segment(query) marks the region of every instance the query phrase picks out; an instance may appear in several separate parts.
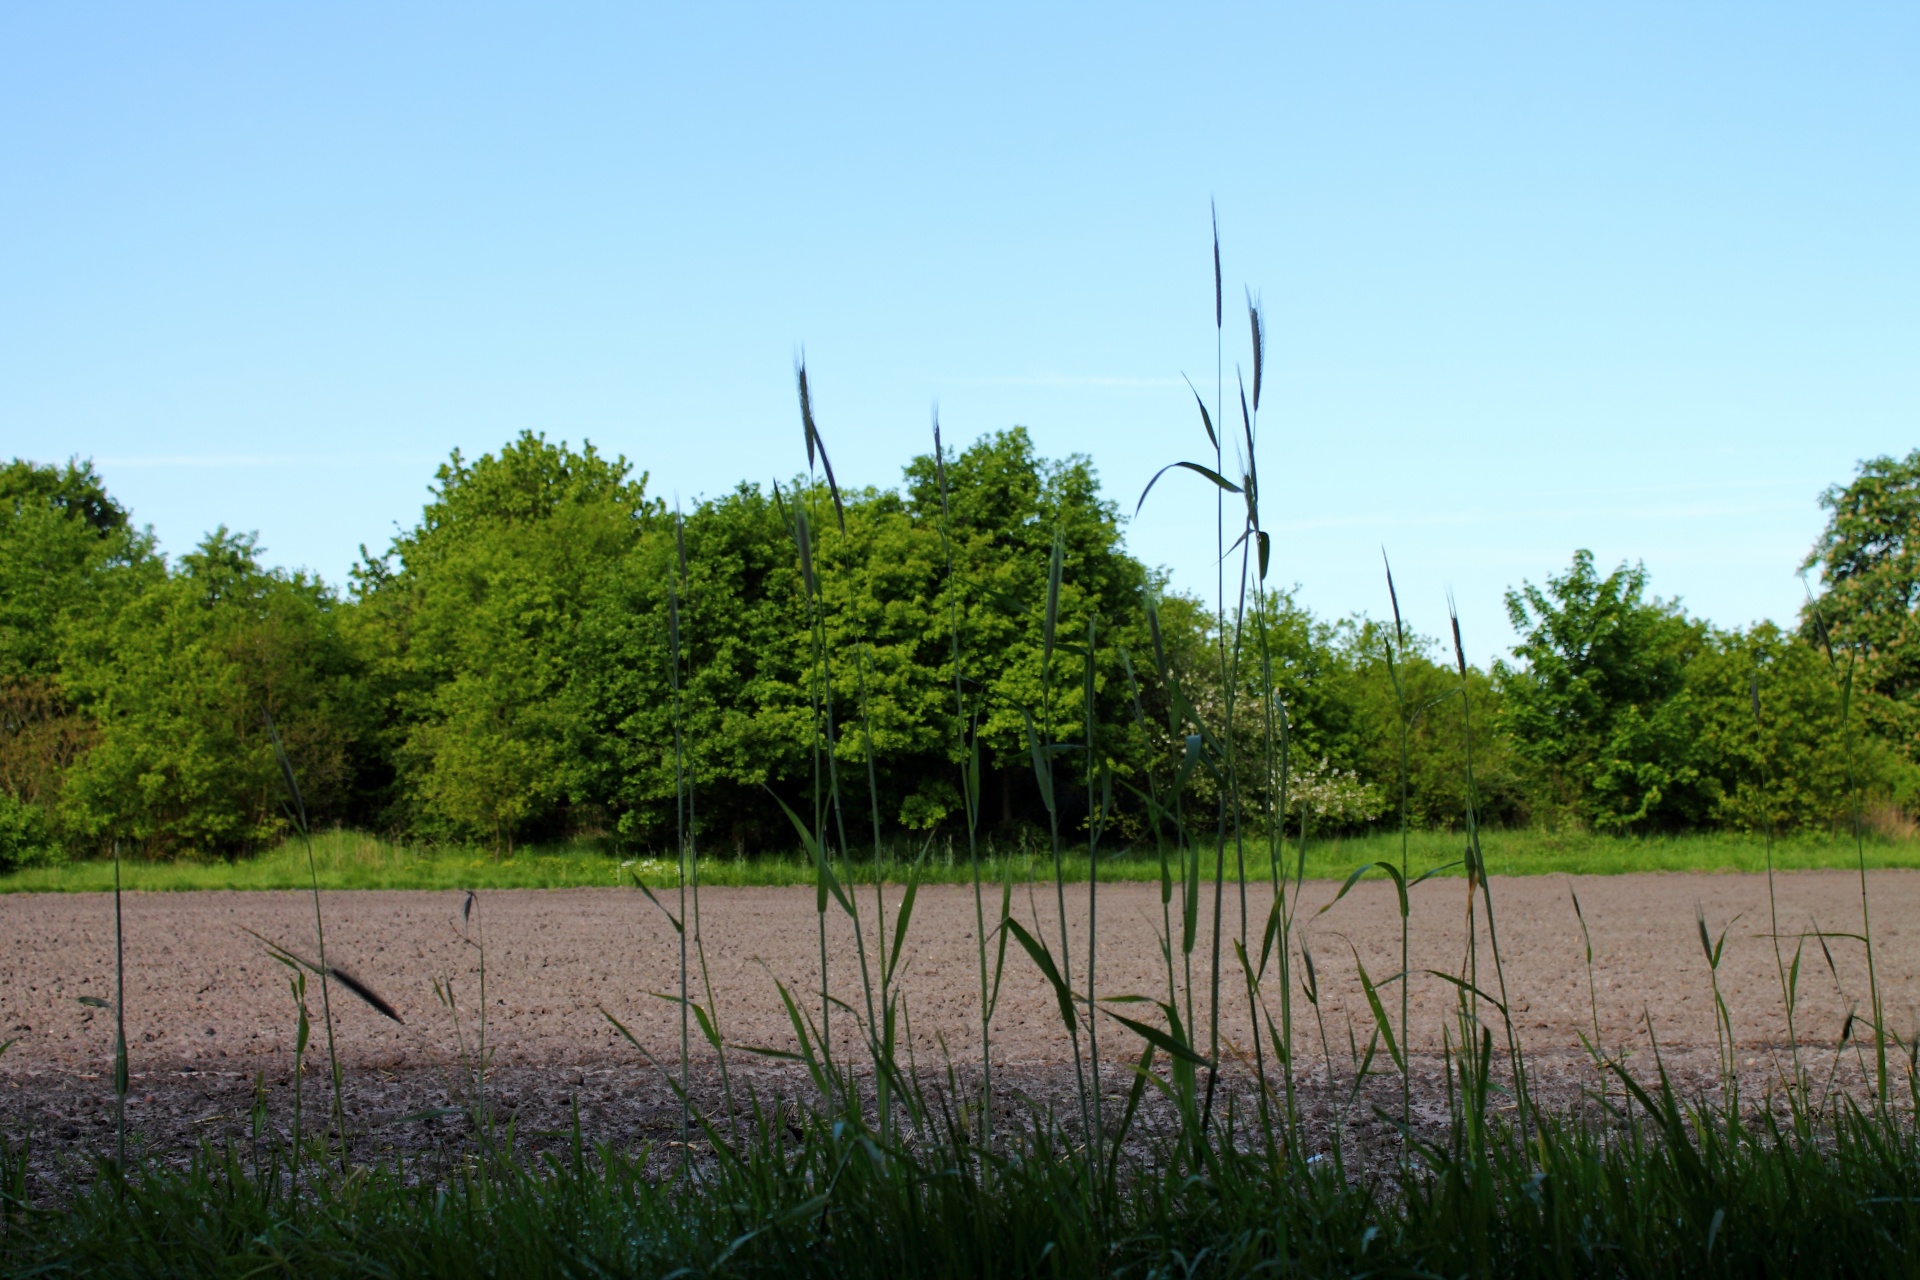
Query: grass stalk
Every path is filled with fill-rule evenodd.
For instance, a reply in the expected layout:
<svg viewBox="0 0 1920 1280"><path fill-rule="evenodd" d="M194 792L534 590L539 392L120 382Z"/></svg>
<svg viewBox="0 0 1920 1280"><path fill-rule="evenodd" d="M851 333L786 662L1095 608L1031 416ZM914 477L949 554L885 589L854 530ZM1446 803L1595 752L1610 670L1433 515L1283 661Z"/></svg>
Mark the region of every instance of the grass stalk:
<svg viewBox="0 0 1920 1280"><path fill-rule="evenodd" d="M1477 885L1485 911L1487 935L1494 965L1500 1010L1524 1142L1528 1122L1528 1080L1518 1032L1513 1021L1504 965L1500 951L1490 883L1482 841L1479 799L1473 763L1472 700L1457 609L1449 595L1449 622L1452 636L1462 714L1462 736L1468 845L1466 851L1469 904L1468 941L1474 957L1471 980L1477 996L1479 985L1477 965L1477 934L1473 929L1471 913L1472 896ZM1591 938L1587 942L1588 979L1592 985ZM1595 1044L1599 1044L1596 1003ZM1586 926L1583 915L1580 921L1584 936Z"/></svg>
<svg viewBox="0 0 1920 1280"><path fill-rule="evenodd" d="M1890 1103L1890 1084L1883 996L1878 979L1872 928L1865 851L1865 831L1853 717L1853 698L1858 652L1857 645L1846 644L1846 663L1840 667L1831 633L1818 606L1810 597L1810 605L1818 633L1841 692L1841 728L1861 905L1862 937L1866 959L1875 1059L1876 1102L1884 1110Z"/></svg>
<svg viewBox="0 0 1920 1280"><path fill-rule="evenodd" d="M289 814L295 822L305 848L315 926L315 936L322 1001L322 1018L328 1054L335 1131L339 1137L341 1167L344 1172L350 1160L350 1137L344 1110L344 1085L330 1005L330 983L318 871L307 813L296 776L270 713L263 707L262 713L289 797Z"/></svg>
<svg viewBox="0 0 1920 1280"><path fill-rule="evenodd" d="M1088 929L1086 975L1086 1007L1092 1106L1091 1148L1094 1168L1103 1167L1104 1135L1104 1103L1101 1085L1098 1031L1098 1006L1095 983L1098 948L1098 858L1101 835L1111 800L1110 777L1100 765L1095 726L1097 623L1091 615L1087 624L1083 690L1085 778L1088 814ZM1096 781L1106 777L1105 796L1096 798Z"/></svg>
<svg viewBox="0 0 1920 1280"><path fill-rule="evenodd" d="M1405 634L1390 566L1383 547L1382 552L1394 622L1392 637L1385 643L1386 661L1395 701L1398 723L1398 825L1400 836L1399 886L1400 890L1400 1016L1402 1045L1409 1045L1410 1017L1410 902L1407 891L1410 868L1409 834L1410 740L1413 716L1395 658L1396 650L1405 652ZM1412 1119L1410 1070L1405 1059L1401 1061L1402 1099L1402 1123L1410 1125Z"/></svg>
<svg viewBox="0 0 1920 1280"><path fill-rule="evenodd" d="M115 991L113 1005L115 1024L113 1083L115 1102L115 1169L122 1179L126 1174L126 1104L130 1083L128 1053L125 1025L125 952L121 879L121 857L119 840L112 843L115 959Z"/></svg>
<svg viewBox="0 0 1920 1280"><path fill-rule="evenodd" d="M1759 672L1757 668L1750 676L1749 694L1762 775L1761 799L1763 828L1766 848L1766 875L1769 915L1769 937L1774 957L1788 1034L1792 1071L1792 1089L1805 1094L1807 1079L1802 1062L1796 1027L1797 981L1800 953L1797 946L1791 981L1781 944L1779 928L1777 887L1774 860L1774 825L1769 796L1771 788L1765 745L1765 723L1763 719Z"/></svg>
<svg viewBox="0 0 1920 1280"><path fill-rule="evenodd" d="M739 1128L718 1003L704 947L701 905L701 870L698 850L695 778L685 759L681 675L683 661L680 653L677 599L670 599L674 636L672 655L676 764L676 794L684 782L685 807L684 838L687 877L690 894L689 914L683 913L681 923L690 929L705 1002L703 1031L707 1034L716 1059L731 1136L738 1142ZM677 509L675 515L675 544L680 594L685 595L690 589L689 564L685 545L684 522ZM681 1013L683 1046L687 1036L685 1019L688 1009L687 981L684 969L685 939L682 935ZM687 1074L683 1064L683 1084ZM690 662L687 678L691 678Z"/></svg>
<svg viewBox="0 0 1920 1280"><path fill-rule="evenodd" d="M679 1167L683 1174L689 1169L692 1126L690 1091L690 1005L688 925L688 890L691 874L690 798L685 760L685 745L681 700L681 639L679 597L680 585L669 584L668 595L669 663L675 794L676 879L678 883L678 972L680 1099Z"/></svg>
<svg viewBox="0 0 1920 1280"><path fill-rule="evenodd" d="M1064 891L1065 878L1053 760L1063 747L1054 742L1051 714L1053 699L1051 672L1056 645L1060 595L1064 564L1064 539L1056 529L1050 551L1044 612L1041 681L1042 730L1037 734L1029 714L1027 728L1036 778L1048 814L1053 883L1056 893L1060 951L1056 984L1060 995L1063 1018L1068 1032L1083 1133L1091 1136L1096 1131L1093 1110L1096 1100L1091 1098L1080 1043L1080 1003L1070 990L1073 976L1068 914ZM1090 1163L1086 1191L1091 1205L1095 1194Z"/></svg>
<svg viewBox="0 0 1920 1280"><path fill-rule="evenodd" d="M967 711L962 662L962 609L961 586L955 563L950 494L938 413L933 414L934 457L940 508L939 526L949 601L949 628L956 730L962 733L961 788L968 845L969 866L976 926L982 1084L981 1133L983 1149L992 1152L994 1105L992 1036L993 994L998 984L989 980L982 866L979 836L981 773L978 724ZM1006 942L1004 904L997 933L1002 958Z"/></svg>

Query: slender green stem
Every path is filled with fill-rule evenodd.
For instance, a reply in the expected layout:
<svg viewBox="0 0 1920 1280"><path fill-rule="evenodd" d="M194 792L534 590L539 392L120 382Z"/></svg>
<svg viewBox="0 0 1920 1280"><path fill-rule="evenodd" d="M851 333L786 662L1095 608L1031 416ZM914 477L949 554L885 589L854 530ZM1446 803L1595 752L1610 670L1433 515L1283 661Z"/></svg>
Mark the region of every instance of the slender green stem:
<svg viewBox="0 0 1920 1280"><path fill-rule="evenodd" d="M114 880L115 992L114 998L115 1038L113 1081L116 1108L115 1123L115 1168L123 1182L126 1174L126 1103L130 1081L124 1012L125 1000L125 952L123 923L120 846L116 839L112 846Z"/></svg>
<svg viewBox="0 0 1920 1280"><path fill-rule="evenodd" d="M668 586L669 662L675 784L676 850L676 874L678 889L678 971L681 1128L679 1150L679 1168L683 1175L690 1166L691 1117L689 973L688 934L688 890L690 867L689 799L686 774L681 692L681 648L678 586Z"/></svg>
<svg viewBox="0 0 1920 1280"><path fill-rule="evenodd" d="M1796 994L1790 982L1780 940L1774 855L1774 825L1772 819L1769 770L1760 692L1759 669L1755 669L1750 678L1750 698L1762 778L1761 795L1769 911L1769 935L1776 964L1776 972L1781 992L1793 1070L1793 1088L1804 1093L1806 1083L1796 1031Z"/></svg>
<svg viewBox="0 0 1920 1280"><path fill-rule="evenodd" d="M1852 699L1855 669L1855 654L1850 648L1842 691L1842 727L1853 835L1855 841L1862 923L1874 1036L1877 1102L1884 1112L1889 1103L1890 1085L1883 994L1877 979L1876 951L1872 927L1864 845L1864 828L1852 717Z"/></svg>
<svg viewBox="0 0 1920 1280"><path fill-rule="evenodd" d="M978 727L968 715L963 691L961 586L955 565L951 509L944 448L937 413L933 422L935 469L940 502L940 532L948 593L955 727L966 726L962 746L961 775L976 926L982 1082L982 1145L988 1152L992 1151L994 1098L991 1024L993 1011L987 948L982 871L978 835L981 784Z"/></svg>
<svg viewBox="0 0 1920 1280"><path fill-rule="evenodd" d="M316 861L314 856L311 836L302 825L312 890L322 1002L323 1023L325 1027L333 1098L335 1128L340 1140L343 1172L348 1162L350 1138L344 1113L343 1077L338 1055L335 1031L330 1008L330 970L327 959Z"/></svg>
<svg viewBox="0 0 1920 1280"><path fill-rule="evenodd" d="M1087 1018L1092 1099L1092 1154L1095 1167L1101 1167L1104 1144L1102 1097L1098 1040L1098 1007L1095 986L1095 970L1098 948L1098 849L1105 812L1095 793L1098 754L1095 730L1095 657L1097 650L1097 629L1095 621L1090 615L1087 626L1083 700L1085 765L1088 813L1088 862L1089 922L1087 946Z"/></svg>

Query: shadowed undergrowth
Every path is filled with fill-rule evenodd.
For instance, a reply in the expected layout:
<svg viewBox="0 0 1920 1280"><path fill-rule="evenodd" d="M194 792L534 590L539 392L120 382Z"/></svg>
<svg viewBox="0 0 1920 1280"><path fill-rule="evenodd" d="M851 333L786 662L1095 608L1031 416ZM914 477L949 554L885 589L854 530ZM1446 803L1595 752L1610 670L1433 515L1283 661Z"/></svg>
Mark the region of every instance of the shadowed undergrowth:
<svg viewBox="0 0 1920 1280"><path fill-rule="evenodd" d="M764 1112L737 1144L707 1144L689 1176L673 1176L671 1151L631 1153L582 1145L536 1158L481 1157L426 1181L405 1164L313 1175L293 1194L283 1161L261 1168L209 1150L186 1171L143 1171L122 1183L109 1172L55 1214L8 1206L0 1263L9 1275L834 1275L861 1276L1510 1274L1515 1276L1911 1274L1920 1244L1920 1155L1910 1126L1841 1105L1809 1131L1779 1120L1739 1121L1724 1110L1687 1108L1656 1085L1634 1104L1634 1123L1594 1124L1539 1117L1526 1145L1505 1122L1479 1131L1458 1111L1441 1139L1414 1149L1409 1177L1356 1176L1334 1153L1275 1151L1239 1107L1223 1111L1200 1159L1191 1159L1178 1135L1156 1139L1117 1170L1089 1169L1087 1146L1042 1118L989 1157L976 1149L957 1115L918 1095L905 1107L911 1123L891 1142L832 1110Z"/></svg>

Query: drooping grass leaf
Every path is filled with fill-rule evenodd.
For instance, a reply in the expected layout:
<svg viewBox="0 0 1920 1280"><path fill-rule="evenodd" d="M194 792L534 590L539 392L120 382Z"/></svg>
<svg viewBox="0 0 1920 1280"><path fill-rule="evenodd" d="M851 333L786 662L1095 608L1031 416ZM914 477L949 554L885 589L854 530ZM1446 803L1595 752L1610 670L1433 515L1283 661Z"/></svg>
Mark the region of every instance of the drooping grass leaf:
<svg viewBox="0 0 1920 1280"><path fill-rule="evenodd" d="M336 981L382 1015L397 1023L404 1024L404 1020L394 1007L354 974L336 965L329 965L327 971L327 976Z"/></svg>
<svg viewBox="0 0 1920 1280"><path fill-rule="evenodd" d="M684 933L682 922L659 900L636 872L630 870L630 874L636 886L643 894L666 918L676 934Z"/></svg>
<svg viewBox="0 0 1920 1280"><path fill-rule="evenodd" d="M857 918L857 913L824 855L821 845L813 832L792 808L774 792L763 784L763 788L773 798L791 822L815 866L817 891L816 914L825 914L829 893L850 918Z"/></svg>
<svg viewBox="0 0 1920 1280"><path fill-rule="evenodd" d="M1370 978L1355 947L1353 953L1359 978L1366 998L1373 1015L1376 1029L1396 1066L1404 1073L1406 1069L1406 1062L1398 1045L1375 983Z"/></svg>
<svg viewBox="0 0 1920 1280"><path fill-rule="evenodd" d="M1426 973L1449 983L1466 992L1486 1001L1501 1012L1504 1017L1507 1013L1506 1005L1489 995L1477 986L1458 977L1441 971L1428 969Z"/></svg>
<svg viewBox="0 0 1920 1280"><path fill-rule="evenodd" d="M1189 379L1182 375L1193 394L1203 422L1203 426L1210 444L1218 451L1219 443L1212 419L1211 414L1200 395Z"/></svg>
<svg viewBox="0 0 1920 1280"><path fill-rule="evenodd" d="M930 834L921 852L910 867L908 880L896 918L892 947L883 975L882 988L890 985L898 968L921 881L921 871L934 837Z"/></svg>
<svg viewBox="0 0 1920 1280"><path fill-rule="evenodd" d="M1361 878L1369 871L1381 870L1394 882L1397 892L1401 915L1406 917L1409 908L1406 884L1398 868L1385 861L1377 861L1357 867L1348 877L1332 900L1322 906L1316 914L1324 914L1341 901Z"/></svg>
<svg viewBox="0 0 1920 1280"><path fill-rule="evenodd" d="M994 931L997 935L996 954L986 1018L990 1022L996 1006L1005 968L1008 934L1005 926L1012 919L1011 902L1013 887L1013 869L1010 861L1002 866L1002 892L996 926Z"/></svg>
<svg viewBox="0 0 1920 1280"><path fill-rule="evenodd" d="M1271 903L1268 918L1262 932L1260 963L1256 972L1256 977L1263 977L1276 941L1280 935L1282 923L1282 898L1276 895Z"/></svg>
<svg viewBox="0 0 1920 1280"><path fill-rule="evenodd" d="M357 976L335 964L323 966L297 951L276 942L242 924L240 929L262 943L272 957L296 973L309 972L340 983L353 994L385 1017L404 1025L404 1019L391 1004Z"/></svg>
<svg viewBox="0 0 1920 1280"><path fill-rule="evenodd" d="M1033 960L1054 990L1065 1027L1070 1033L1077 1032L1077 1017L1072 993L1045 944L1027 931L1017 920L1009 916L1003 923L1003 927L1010 932Z"/></svg>
<svg viewBox="0 0 1920 1280"><path fill-rule="evenodd" d="M1136 517L1143 508L1145 500L1150 494L1157 481L1170 471L1183 468L1203 476L1225 492L1237 494L1242 492L1241 487L1229 481L1217 471L1200 463L1189 461L1179 461L1162 467L1149 481L1136 505Z"/></svg>
<svg viewBox="0 0 1920 1280"><path fill-rule="evenodd" d="M690 998L671 993L653 992L655 998L687 1008L693 1015L701 1029L703 1036L716 1053L723 1053L724 1049L719 1034L709 1014L703 1006Z"/></svg>
<svg viewBox="0 0 1920 1280"><path fill-rule="evenodd" d="M1130 1065L1134 1078L1120 1121L1111 1138L1111 1151L1107 1171L1107 1183L1110 1187L1116 1182L1119 1162L1127 1135L1130 1131L1149 1081L1158 1082L1152 1071L1155 1046L1149 1042L1139 1061Z"/></svg>
<svg viewBox="0 0 1920 1280"><path fill-rule="evenodd" d="M1212 1067L1212 1061L1195 1052L1180 1038L1152 1025L1122 1016L1110 1009L1102 1008L1102 1012L1138 1035L1151 1046L1156 1047L1173 1057L1201 1067Z"/></svg>
<svg viewBox="0 0 1920 1280"><path fill-rule="evenodd" d="M796 504L793 510L793 528L805 588L810 601L817 601L819 593L815 574L810 524L804 508Z"/></svg>
<svg viewBox="0 0 1920 1280"><path fill-rule="evenodd" d="M1037 785L1040 791L1043 802L1050 814L1055 808L1052 766L1049 753L1041 741L1030 714L1023 710L1022 715Z"/></svg>

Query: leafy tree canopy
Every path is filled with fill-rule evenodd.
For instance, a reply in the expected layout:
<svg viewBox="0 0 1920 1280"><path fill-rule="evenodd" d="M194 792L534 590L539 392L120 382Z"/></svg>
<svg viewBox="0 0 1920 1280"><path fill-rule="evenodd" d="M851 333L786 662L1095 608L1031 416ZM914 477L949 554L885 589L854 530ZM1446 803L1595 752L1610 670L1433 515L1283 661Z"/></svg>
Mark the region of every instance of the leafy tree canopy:
<svg viewBox="0 0 1920 1280"><path fill-rule="evenodd" d="M1822 591L1803 612L1802 633L1809 639L1851 653L1858 659L1860 685L1887 700L1880 709L1891 720L1885 728L1912 741L1920 732L1920 449L1903 458L1881 457L1865 462L1853 482L1828 489L1819 501L1830 514L1828 524L1802 567L1818 571Z"/></svg>
<svg viewBox="0 0 1920 1280"><path fill-rule="evenodd" d="M329 587L305 575L261 567L254 538L220 528L181 558L176 572L151 574L110 611L67 633L61 675L69 696L95 727L95 739L65 780L57 808L69 839L83 848L103 848L109 841L150 857L187 853L233 855L256 848L284 831L282 782L263 717L276 720L316 822L350 817L357 764L367 754L369 722L363 695L363 665L343 629L340 606Z"/></svg>
<svg viewBox="0 0 1920 1280"><path fill-rule="evenodd" d="M1705 647L1707 627L1687 617L1675 602L1645 598L1645 567L1622 564L1602 578L1590 552L1581 550L1566 574L1549 578L1544 588L1529 583L1507 594L1508 616L1521 641L1512 650L1523 666L1500 668L1506 723L1521 752L1539 769L1550 802L1598 829L1681 827L1704 817L1703 774L1693 752L1682 699L1687 665Z"/></svg>
<svg viewBox="0 0 1920 1280"><path fill-rule="evenodd" d="M132 531L126 510L111 498L89 462L70 461L63 468L15 459L0 468L0 683L50 681L58 664L58 632L62 619L97 606L102 574L152 556L151 537Z"/></svg>
<svg viewBox="0 0 1920 1280"><path fill-rule="evenodd" d="M1412 634L1394 648L1400 698L1386 669L1385 628L1366 619L1321 621L1278 592L1238 619L1175 593L1124 548L1122 521L1086 458L1046 460L1018 427L907 465L900 488L831 493L813 477L738 488L670 515L625 460L527 432L479 459L449 458L416 525L356 567L348 600L306 575L263 567L255 539L220 528L170 566L85 463L0 467L0 864L120 846L154 856L243 854L284 831L279 779L261 713L277 721L317 819L384 826L409 836L495 845L587 832L654 848L672 841L682 776L705 847L788 847L793 836L774 797L808 811L819 763L836 776L845 809L824 816L831 843L863 846L875 822L889 834L958 829L962 763L978 749L989 828L1045 823L1026 724L1056 745L1054 787L1066 829L1084 829L1102 769L1113 772L1113 839L1150 839L1143 792L1171 778L1191 730L1160 673L1175 680L1221 750L1231 692L1236 756L1248 811L1325 831L1394 821L1401 801L1401 713L1406 719L1405 811L1415 826L1453 826L1464 815L1469 722L1480 818L1642 832L1708 825L1779 829L1845 826L1857 800L1912 808L1920 792L1914 749L1915 476L1920 458L1877 460L1826 499L1833 520L1814 556L1824 591L1799 632L1716 630L1649 592L1645 568L1623 564L1603 576L1583 551L1565 573L1508 594L1515 661L1461 674L1441 648ZM1181 791L1188 816L1216 811L1217 779L1201 767ZM1057 538L1063 567L1052 656L1044 643L1049 561ZM1220 657L1237 649L1239 688L1229 690Z"/></svg>

